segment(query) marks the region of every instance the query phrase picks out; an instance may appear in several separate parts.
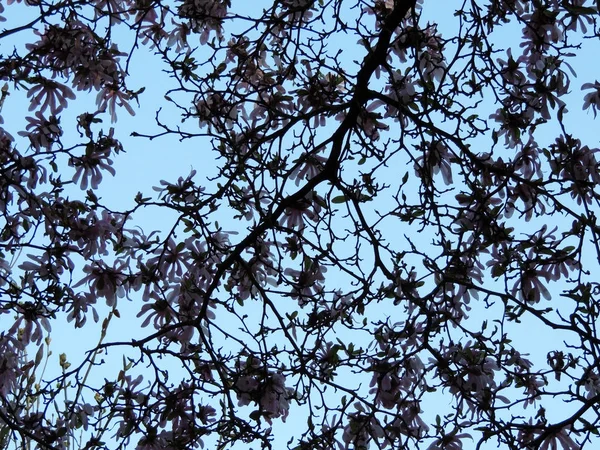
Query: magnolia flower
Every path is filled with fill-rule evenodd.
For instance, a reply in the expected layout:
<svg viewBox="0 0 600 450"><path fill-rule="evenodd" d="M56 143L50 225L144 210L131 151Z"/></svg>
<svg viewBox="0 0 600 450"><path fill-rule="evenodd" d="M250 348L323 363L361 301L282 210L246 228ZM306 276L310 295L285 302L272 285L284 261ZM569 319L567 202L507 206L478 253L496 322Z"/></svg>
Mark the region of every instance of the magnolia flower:
<svg viewBox="0 0 600 450"><path fill-rule="evenodd" d="M559 445L562 450L580 450L582 447L575 442L570 436L568 432L570 430L570 426L561 429L557 432L552 434L544 440L540 446L539 445L539 450L557 450Z"/></svg>
<svg viewBox="0 0 600 450"><path fill-rule="evenodd" d="M199 118L199 123L200 127L204 127L206 125L214 125L218 130L222 130L224 127L228 129L231 128L237 119L238 113L238 108L236 105L232 105L219 93L214 93L208 96L199 98L195 104L195 113Z"/></svg>
<svg viewBox="0 0 600 450"><path fill-rule="evenodd" d="M591 107L594 114L595 119L600 105L600 84L597 80L593 83L586 83L582 85L581 89L584 90L591 89L594 91L587 93L584 97L584 101L582 109L585 110Z"/></svg>
<svg viewBox="0 0 600 450"><path fill-rule="evenodd" d="M70 238L77 243L84 257L89 258L96 255L108 255L108 244L116 240L120 239L125 218L124 216L103 210L99 217L95 211L91 211L86 218L82 219L75 216L70 224L71 228L69 234Z"/></svg>
<svg viewBox="0 0 600 450"><path fill-rule="evenodd" d="M319 214L321 210L321 206L324 202L323 198L313 191L305 196L303 199L296 201L294 205L287 208L280 220L281 225L300 230L305 229L305 218L315 221L319 218Z"/></svg>
<svg viewBox="0 0 600 450"><path fill-rule="evenodd" d="M262 388L262 392L259 404L267 414L265 418L269 424L272 418L277 418L281 417L284 423L286 419L289 411L289 401L293 396L293 389L285 387L285 378L282 374L276 373L271 373Z"/></svg>
<svg viewBox="0 0 600 450"><path fill-rule="evenodd" d="M429 430L429 426L424 422L420 416L422 411L419 400L404 400L400 402L400 417L393 422L392 429L394 429L401 434L419 438Z"/></svg>
<svg viewBox="0 0 600 450"><path fill-rule="evenodd" d="M547 9L543 8L536 8L530 13L522 14L522 20L526 25L522 28L523 39L520 45L524 50L524 55L530 55L530 65L534 65L534 59L544 54L550 49L551 45L560 41L563 37L563 33L555 15L549 14Z"/></svg>
<svg viewBox="0 0 600 450"><path fill-rule="evenodd" d="M332 73L328 73L324 76L320 73L307 78L305 86L297 91L298 99L297 98L298 109L303 112L311 110L319 110L325 107L329 107L337 101L345 90L343 78ZM321 121L315 117L315 126L321 125Z"/></svg>
<svg viewBox="0 0 600 450"><path fill-rule="evenodd" d="M520 67L520 61L513 59L511 47L507 51L507 59L497 59L498 64L502 67L501 73L504 80L508 83L512 85L521 86L526 83L526 78Z"/></svg>
<svg viewBox="0 0 600 450"><path fill-rule="evenodd" d="M89 293L76 294L73 298L70 299L69 306L67 310L69 313L66 320L69 322L75 321L75 328L81 328L86 324L88 309L90 309L92 313L94 322L99 322L99 316L96 310L92 305L96 303L96 298L93 294Z"/></svg>
<svg viewBox="0 0 600 450"><path fill-rule="evenodd" d="M89 425L89 419L94 416L94 407L88 403L83 404L76 404L72 406L67 423L68 427L72 429L77 429L81 427L85 430L87 430Z"/></svg>
<svg viewBox="0 0 600 450"><path fill-rule="evenodd" d="M595 397L600 393L600 378L595 372L590 370L587 375L583 381L583 385L586 391L585 397L588 399Z"/></svg>
<svg viewBox="0 0 600 450"><path fill-rule="evenodd" d="M531 179L534 175L538 178L542 178L541 162L539 155L540 151L532 135L530 135L529 142L521 147L521 149L516 154L514 158L515 164L515 169L520 171L525 179Z"/></svg>
<svg viewBox="0 0 600 450"><path fill-rule="evenodd" d="M284 274L292 279L291 283L293 287L291 295L294 298L298 299L300 306L304 306L317 293L322 292L322 284L325 279L324 274L327 270L327 268L315 261L310 264L307 264L301 271L289 268L285 269Z"/></svg>
<svg viewBox="0 0 600 450"><path fill-rule="evenodd" d="M52 146L59 141L63 133L62 129L60 126L60 119L55 116L50 116L47 120L40 111L36 111L35 117L25 117L28 122L25 132L21 131L18 135L28 137L32 147L34 149L38 152L43 149L47 151L51 150Z"/></svg>
<svg viewBox="0 0 600 450"><path fill-rule="evenodd" d="M293 397L293 389L285 387L285 376L280 373L272 372L261 367L261 362L256 358L251 358L241 364L242 375L238 377L234 385L238 400L240 406L248 405L252 402L256 402L260 405L262 414L270 425L273 418L277 418L281 417L284 423L289 411L289 402Z"/></svg>
<svg viewBox="0 0 600 450"><path fill-rule="evenodd" d="M37 108L40 113L42 113L47 109L49 109L51 114L55 115L63 110L67 105L67 99L75 99L75 95L70 88L57 82L48 80L42 80L29 89L27 96L32 100L28 111L31 111Z"/></svg>
<svg viewBox="0 0 600 450"><path fill-rule="evenodd" d="M389 130L389 126L382 121L382 115L376 111L382 104L381 102L377 101L372 103L365 109L361 109L356 121L357 127L361 129L370 140L377 141L380 137L380 131Z"/></svg>
<svg viewBox="0 0 600 450"><path fill-rule="evenodd" d="M184 0L178 8L179 17L189 19L190 27L195 32L200 34L200 43L204 45L207 43L212 32L215 32L218 38L222 40L222 23L227 14L227 8L229 4L229 0Z"/></svg>
<svg viewBox="0 0 600 450"><path fill-rule="evenodd" d="M96 100L98 111L104 112L108 109L111 119L111 123L115 123L117 120L116 110L118 106L124 107L130 115L134 116L135 112L129 104L131 96L128 92L123 92L113 83L104 86L98 93Z"/></svg>
<svg viewBox="0 0 600 450"><path fill-rule="evenodd" d="M173 281L177 280L183 275L184 271L190 270L193 264L190 260L188 251L185 243L176 243L171 235L165 244L159 247L155 250L156 256L147 260L147 265L154 268L160 274L162 279L166 281Z"/></svg>
<svg viewBox="0 0 600 450"><path fill-rule="evenodd" d="M73 178L73 182L78 183L81 178L79 185L82 190L86 190L89 183L93 189L97 189L102 179L102 171L105 171L114 176L116 172L112 166L114 161L110 158L112 152L119 153L122 149L121 143L114 138L114 129L111 128L108 135L100 137L97 142L90 142L86 147L85 154L78 157L72 156L69 161L69 165L76 168Z"/></svg>
<svg viewBox="0 0 600 450"><path fill-rule="evenodd" d="M189 25L184 23L180 23L175 21L171 18L171 24L173 25L173 29L168 33L167 40L167 46L168 46L174 49L174 51L178 53L184 50L189 48L188 43L188 38L191 33L191 29Z"/></svg>
<svg viewBox="0 0 600 450"><path fill-rule="evenodd" d="M53 258L50 252L45 252L41 255L29 254L27 255L28 259L19 265L19 269L29 272L35 273L36 277L44 281L50 280L55 281L59 280L59 276L63 274L65 266L62 264L57 264L56 258Z"/></svg>
<svg viewBox="0 0 600 450"><path fill-rule="evenodd" d="M545 286L540 278L546 275L532 267L527 269L523 270L520 277L514 285L511 291L512 295L517 296L521 300L531 304L539 303L542 297L546 300L551 300L551 294Z"/></svg>
<svg viewBox="0 0 600 450"><path fill-rule="evenodd" d="M370 415L362 414L363 409L361 405L357 403L356 406L359 411L348 414L349 421L343 431L342 439L344 443L343 449L368 449L370 441L374 439L377 440L384 438L385 433L377 418Z"/></svg>
<svg viewBox="0 0 600 450"><path fill-rule="evenodd" d="M409 379L404 379L397 374L398 368L394 367L387 363L383 363L375 361L373 368L373 374L370 386L370 393L375 394L375 403L380 404L387 409L395 409L400 400L401 390L405 388L409 388L408 384Z"/></svg>
<svg viewBox="0 0 600 450"><path fill-rule="evenodd" d="M294 180L297 187L304 180L310 180L319 174L323 169L327 160L325 157L317 154L309 153L303 153L295 162L296 164L289 177L290 179Z"/></svg>
<svg viewBox="0 0 600 450"><path fill-rule="evenodd" d="M449 151L447 146L440 141L436 141L423 146L424 147L423 154L416 159L415 164L415 171L418 176L422 176L422 171L425 171L427 178L431 178L431 176L440 173L445 184L448 185L452 184L452 168L451 163L456 160Z"/></svg>
<svg viewBox="0 0 600 450"><path fill-rule="evenodd" d="M587 33L587 28L586 24L591 26L594 22L594 18L592 14L581 14L580 12L582 7L585 8L587 0L570 0L570 8L565 8L564 12L565 16L562 21L565 25L568 21L568 24L565 30L570 30L577 31L581 30L581 33ZM570 22L566 19L571 18Z"/></svg>
<svg viewBox="0 0 600 450"><path fill-rule="evenodd" d="M386 85L386 95L395 103L402 105L409 105L414 102L416 95L415 84L410 75L404 75L401 71L398 70L391 72L389 81ZM392 117L396 120L400 120L398 109L391 104L386 104L386 110L385 117Z"/></svg>
<svg viewBox="0 0 600 450"><path fill-rule="evenodd" d="M511 148L515 148L521 141L521 133L530 126L534 118L535 110L530 107L526 107L523 109L518 109L518 107L512 107L509 103L496 111L496 113L490 115L490 118L500 123L500 129L494 133L498 137L505 135L505 145Z"/></svg>
<svg viewBox="0 0 600 450"><path fill-rule="evenodd" d="M51 331L51 325L49 319L51 312L46 306L41 303L24 302L18 305L15 309L18 315L16 320L12 326L8 331L8 334L15 336L26 346L32 343L39 345L44 337L44 331L49 334Z"/></svg>
<svg viewBox="0 0 600 450"><path fill-rule="evenodd" d="M542 393L541 388L545 386L547 383L543 377L532 374L521 374L517 379L517 386L523 387L526 395L527 396L523 405L524 409L530 405L533 405L540 395Z"/></svg>
<svg viewBox="0 0 600 450"><path fill-rule="evenodd" d="M464 433L458 434L455 432L446 435L438 439L426 449L428 450L463 450L463 440L467 438L472 440L472 436L468 433Z"/></svg>
<svg viewBox="0 0 600 450"><path fill-rule="evenodd" d="M83 272L87 274L78 282L73 287L75 288L87 284L89 287L89 292L97 296L105 298L107 305L111 307L116 305L116 300L125 296L125 284L127 277L123 272L127 266L126 262L120 261L116 261L113 267L109 267L104 261L95 261L90 264L86 264L83 268Z"/></svg>
<svg viewBox="0 0 600 450"><path fill-rule="evenodd" d="M147 315L141 325L142 328L147 326L152 321L155 329L159 330L171 323L176 313L171 305L177 292L172 290L167 298L160 298L158 293L154 292L150 293L150 298L154 298L154 302L144 304L140 310L136 317L141 317L147 314Z"/></svg>
<svg viewBox="0 0 600 450"><path fill-rule="evenodd" d="M17 340L14 336L2 334L0 334L0 393L4 399L11 393L14 392L19 374L20 376L24 349L27 344L25 342Z"/></svg>

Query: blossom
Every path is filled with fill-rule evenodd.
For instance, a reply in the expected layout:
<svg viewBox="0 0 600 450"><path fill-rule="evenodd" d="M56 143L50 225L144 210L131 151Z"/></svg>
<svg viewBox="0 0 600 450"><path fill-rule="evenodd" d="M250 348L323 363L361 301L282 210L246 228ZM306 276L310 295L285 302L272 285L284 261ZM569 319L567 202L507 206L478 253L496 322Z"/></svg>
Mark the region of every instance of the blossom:
<svg viewBox="0 0 600 450"><path fill-rule="evenodd" d="M91 211L86 218L79 218L73 213L71 217L69 237L77 243L85 258L89 258L95 255L108 255L108 245L111 241L120 240L125 218L121 215L112 213L104 209L98 217L95 211Z"/></svg>
<svg viewBox="0 0 600 450"><path fill-rule="evenodd" d="M531 179L535 174L539 179L542 176L541 163L539 156L540 151L532 135L530 135L529 142L521 147L521 148L514 157L515 163L515 169L519 170L525 179Z"/></svg>
<svg viewBox="0 0 600 450"><path fill-rule="evenodd" d="M115 123L117 119L116 110L118 106L124 107L130 115L134 116L135 112L129 104L129 101L132 97L129 92L124 92L118 88L115 84L107 84L99 90L96 100L98 111L104 112L108 109L111 119L111 123Z"/></svg>
<svg viewBox="0 0 600 450"><path fill-rule="evenodd" d="M284 423L288 414L290 405L289 402L293 397L293 389L285 387L285 377L283 374L263 369L260 362L257 358L249 358L249 360L244 362L240 365L243 374L236 379L235 384L235 389L238 399L238 404L241 406L256 402L260 407L261 414L265 417L266 421L271 424L273 418L281 418Z"/></svg>
<svg viewBox="0 0 600 450"><path fill-rule="evenodd" d="M579 8L585 7L586 0L571 0L569 8L565 8L565 16L562 20L563 24L567 24L567 18L571 19L567 25L565 30L570 30L577 31L580 29L582 33L587 33L587 28L586 24L591 25L595 22L592 14L581 13L582 9Z"/></svg>
<svg viewBox="0 0 600 450"><path fill-rule="evenodd" d="M25 342L18 340L13 336L2 333L0 336L0 393L4 399L15 389L18 378L21 372L21 365L23 358L23 354L26 344Z"/></svg>
<svg viewBox="0 0 600 450"><path fill-rule="evenodd" d="M159 294L153 292L149 295L156 301L150 303L150 302L143 305L136 317L141 317L147 314L147 315L140 327L145 327L152 321L155 329L159 330L171 323L172 320L175 315L173 308L170 303L176 294L176 291L171 291L169 296L166 299L158 297Z"/></svg>
<svg viewBox="0 0 600 450"><path fill-rule="evenodd" d="M261 290L268 285L277 286L277 280L273 277L279 273L272 265L272 261L274 256L270 248L274 243L260 239L256 244L255 252L250 260L239 265L232 273L227 286L228 290L237 290L237 299L242 301L258 295Z"/></svg>
<svg viewBox="0 0 600 450"><path fill-rule="evenodd" d="M216 32L218 38L222 39L222 23L227 14L228 0L185 0L178 8L179 17L189 19L190 27L195 32L200 34L200 43L203 44L207 43L212 32Z"/></svg>
<svg viewBox="0 0 600 450"><path fill-rule="evenodd" d="M42 37L36 44L27 44L28 50L38 58L40 64L51 69L54 79L58 76L68 77L73 74L72 84L79 90L100 90L103 86L116 83L123 78L123 74L119 66L116 58L123 55L113 43L108 49L99 44L96 33L87 25L71 16L65 20L64 26L50 25L41 33L37 33ZM122 8L111 11L111 22L122 9ZM101 10L95 8L96 13ZM53 114L58 112L52 109ZM113 5L105 5L110 8ZM113 0L108 0L110 4Z"/></svg>
<svg viewBox="0 0 600 450"><path fill-rule="evenodd" d="M432 363L436 366L437 375L449 389L451 393L467 402L474 414L478 411L489 409L493 400L492 393L496 387L495 374L500 368L496 360L486 354L486 351L478 348L476 343L468 341L466 343L454 345L448 348L443 356L443 360L432 359ZM442 361L450 361L451 365ZM503 401L504 397L496 397Z"/></svg>
<svg viewBox="0 0 600 450"><path fill-rule="evenodd" d="M269 126L273 129L277 129L289 122L289 118L296 114L294 102L292 100L293 96L287 95L286 89L280 85L274 85L271 89L263 91L261 90L258 98L254 105L252 112L247 116L253 127L258 126L259 121L269 119Z"/></svg>
<svg viewBox="0 0 600 450"><path fill-rule="evenodd" d="M318 219L321 210L321 206L324 202L323 198L313 191L312 191L303 198L296 201L293 205L286 208L284 214L280 220L281 224L290 228L296 228L300 230L305 229L305 218L313 221Z"/></svg>
<svg viewBox="0 0 600 450"><path fill-rule="evenodd" d="M355 406L360 412L353 412L348 415L349 420L343 431L342 439L344 443L344 449L367 449L371 440L379 440L385 436L384 430L376 417L362 413L364 410L358 402Z"/></svg>
<svg viewBox="0 0 600 450"><path fill-rule="evenodd" d="M285 387L285 376L279 373L271 373L262 388L263 391L260 400L260 405L267 414L266 419L270 424L272 418L277 418L281 417L284 423L288 415L290 405L289 401L293 396L293 389Z"/></svg>
<svg viewBox="0 0 600 450"><path fill-rule="evenodd" d="M500 129L494 133L496 137L505 136L505 144L510 148L515 148L521 141L521 135L522 131L528 128L533 121L535 112L533 108L529 107L519 108L508 103L501 108L500 108L494 113L490 115L490 118L500 123Z"/></svg>
<svg viewBox="0 0 600 450"><path fill-rule="evenodd" d="M404 401L401 397L403 392L408 392L412 387L412 381L411 377L407 376L406 377L399 373L399 367L390 362L373 359L371 362L373 374L370 384L370 393L375 394L375 403L380 404L387 409L395 409L398 405ZM395 353L395 348L391 351ZM386 353L390 353L389 349Z"/></svg>
<svg viewBox="0 0 600 450"><path fill-rule="evenodd" d="M52 148L53 144L58 142L63 133L62 129L60 126L60 119L55 116L50 116L47 120L40 111L36 111L35 117L25 117L28 122L26 129L27 131L17 133L21 136L24 136L29 138L32 147L37 151L44 149L48 151Z"/></svg>
<svg viewBox="0 0 600 450"><path fill-rule="evenodd" d="M199 126L211 125L215 126L218 130L228 129L232 128L238 116L238 105L230 104L221 93L214 93L207 96L203 96L197 99L194 106L195 110L194 114L199 117Z"/></svg>
<svg viewBox="0 0 600 450"><path fill-rule="evenodd" d="M576 443L570 436L568 432L570 430L570 426L561 429L557 432L553 433L543 441L541 445L539 446L539 450L557 450L559 445L564 450L580 450L581 446Z"/></svg>
<svg viewBox="0 0 600 450"><path fill-rule="evenodd" d="M8 334L16 336L25 345L29 345L29 343L34 343L39 345L44 337L44 331L49 334L51 331L51 325L48 318L51 314L50 310L44 305L40 303L25 302L15 307L18 316L12 327L8 330Z"/></svg>
<svg viewBox="0 0 600 450"><path fill-rule="evenodd" d="M467 433L459 433L454 432L446 435L438 439L426 449L428 450L463 450L463 440L467 438L472 439L471 435Z"/></svg>
<svg viewBox="0 0 600 450"><path fill-rule="evenodd" d="M405 75L400 71L396 70L391 72L389 81L386 85L386 95L393 101L386 103L386 112L385 117L392 117L399 121L400 119L398 109L394 106L394 103L400 105L409 105L413 103L417 94L415 88L415 83L410 75Z"/></svg>
<svg viewBox="0 0 600 450"><path fill-rule="evenodd" d="M437 24L427 24L426 28L421 29L408 25L392 44L391 50L403 63L408 61L410 58L409 48L416 53L417 68L421 76L427 81L431 82L435 80L440 81L445 73L446 64L443 52L443 41L441 36L437 31Z"/></svg>
<svg viewBox="0 0 600 450"><path fill-rule="evenodd" d="M521 276L513 286L511 293L516 296L518 294L519 299L531 304L538 303L542 297L546 300L551 300L551 294L545 286L540 278L545 276L544 272L539 271L532 267L529 267L521 272Z"/></svg>
<svg viewBox="0 0 600 450"><path fill-rule="evenodd" d="M381 106L381 102L377 101L372 103L366 108L361 109L356 122L358 128L362 130L369 139L376 141L380 138L380 131L384 131L389 129L389 126L382 121L382 115L375 111ZM339 114L338 117L342 117Z"/></svg>
<svg viewBox="0 0 600 450"><path fill-rule="evenodd" d="M440 141L435 141L423 146L424 147L423 154L416 159L415 164L415 171L418 176L423 176L423 174L427 174L428 179L440 172L443 180L446 185L452 184L452 170L451 162L455 162L455 159L449 151L447 146Z"/></svg>
<svg viewBox="0 0 600 450"><path fill-rule="evenodd" d="M190 174L184 178L185 177L180 176L176 183L170 183L164 180L160 180L160 186L153 187L153 190L159 192L163 200L167 202L171 202L188 204L195 202L205 188L203 187L196 187L195 181L193 180L196 174L196 170L191 170Z"/></svg>
<svg viewBox="0 0 600 450"><path fill-rule="evenodd" d="M192 264L189 258L189 252L186 248L186 244L182 242L177 244L171 235L164 245L156 249L156 256L149 259L146 264L158 272L163 280L172 281L179 279L183 275L184 271L191 269Z"/></svg>
<svg viewBox="0 0 600 450"><path fill-rule="evenodd" d="M305 264L304 268L301 271L290 268L285 269L284 274L292 279L292 283L293 288L291 294L292 298L298 299L300 306L304 306L315 294L322 291L322 284L325 279L324 274L327 270L327 268L316 261Z"/></svg>
<svg viewBox="0 0 600 450"><path fill-rule="evenodd" d="M72 429L76 429L82 426L84 430L87 430L89 425L89 419L94 416L94 408L88 403L82 404L76 404L72 407L67 424Z"/></svg>
<svg viewBox="0 0 600 450"><path fill-rule="evenodd" d="M295 180L296 187L297 185L298 187L302 180L309 180L315 177L322 171L327 159L323 156L311 153L303 153L295 162L296 164L289 177L290 179Z"/></svg>
<svg viewBox="0 0 600 450"><path fill-rule="evenodd" d="M89 183L93 189L97 189L102 179L102 171L106 171L114 176L116 172L112 166L114 161L110 158L112 153L119 153L122 149L121 143L114 138L114 129L111 128L108 135L104 136L101 135L97 142L90 142L86 147L85 154L77 157L73 155L69 161L69 165L76 168L73 180L75 183L79 183L80 188L83 190L87 189Z"/></svg>
<svg viewBox="0 0 600 450"><path fill-rule="evenodd" d="M143 435L139 440L136 447L136 450L163 450L168 448L166 436L165 432L158 434L155 428L150 428L146 429Z"/></svg>
<svg viewBox="0 0 600 450"><path fill-rule="evenodd" d="M546 8L534 8L531 12L527 12L521 16L525 25L522 30L523 39L520 45L524 50L524 55L530 55L530 65L535 67L535 60L550 49L551 45L560 41L563 37L563 33L555 14L550 13Z"/></svg>
<svg viewBox="0 0 600 450"><path fill-rule="evenodd" d="M144 379L142 375L138 375L135 379L124 371L121 371L119 375L119 387L116 389L115 383L106 382L104 389L104 396L111 397L117 390L119 403L114 406L114 412L119 421L116 436L121 437L126 437L137 425L138 418L137 416L138 406L142 404L146 401L147 397L143 392L141 385Z"/></svg>
<svg viewBox="0 0 600 450"><path fill-rule="evenodd" d="M556 109L564 109L565 103L559 97L563 96L568 93L570 83L568 78L564 71L560 69L558 61L556 57L540 57L536 62L535 69L530 73L530 77L535 79L534 89L523 91L524 99L528 106L532 108L541 115L543 119L548 120L551 118L549 107Z"/></svg>
<svg viewBox="0 0 600 450"><path fill-rule="evenodd" d="M540 388L544 387L547 383L543 377L539 377L533 374L523 374L517 377L517 386L523 387L527 397L523 405L525 409L529 405L534 404L539 397L542 392Z"/></svg>
<svg viewBox="0 0 600 450"><path fill-rule="evenodd" d="M581 89L584 90L592 89L594 91L587 93L584 97L584 101L582 109L585 110L591 107L594 114L595 119L600 105L600 84L597 80L593 83L586 83L582 85Z"/></svg>
<svg viewBox="0 0 600 450"><path fill-rule="evenodd" d="M75 319L75 328L82 328L87 321L87 315L88 309L91 309L94 321L95 322L99 322L99 316L96 310L92 305L96 303L96 297L92 294L88 292L74 295L74 297L70 299L70 303L68 309L67 321L71 322Z"/></svg>
<svg viewBox="0 0 600 450"><path fill-rule="evenodd" d="M174 47L175 52L180 52L188 47L188 37L191 32L190 25L183 23L179 23L171 19L171 22L174 28L168 33L167 40L167 45L170 47ZM164 32L164 28L161 27L161 33Z"/></svg>
<svg viewBox="0 0 600 450"><path fill-rule="evenodd" d="M104 261L95 261L90 264L87 264L83 267L83 271L86 275L78 282L73 287L78 287L87 284L89 287L89 292L97 296L105 298L107 305L111 307L116 305L116 300L125 296L125 285L127 277L123 272L127 264L122 261L114 263L113 267L108 266Z"/></svg>
<svg viewBox="0 0 600 450"><path fill-rule="evenodd" d="M401 411L401 416L402 426L406 429L406 433L412 436L420 437L429 430L429 426L424 422L420 416L422 409L418 400L405 400L400 403Z"/></svg>
<svg viewBox="0 0 600 450"><path fill-rule="evenodd" d="M508 48L507 51L507 59L497 59L498 64L502 67L501 73L503 77L506 82L513 85L521 86L526 83L526 78L520 67L520 61L513 58L512 53L512 49Z"/></svg>
<svg viewBox="0 0 600 450"><path fill-rule="evenodd" d="M41 255L29 254L27 255L28 259L19 265L19 269L29 272L35 273L36 277L44 281L48 280L57 281L64 272L65 265L56 263L59 261L52 256L50 252L45 252Z"/></svg>
<svg viewBox="0 0 600 450"><path fill-rule="evenodd" d="M528 221L532 218L536 208L541 215L546 211L544 203L541 202L538 197L538 191L528 183L519 183L515 188L509 188L509 200L506 205L505 214L506 217L510 217L515 209L525 216L525 220ZM515 200L520 200L523 204L523 208L518 208L515 204Z"/></svg>
<svg viewBox="0 0 600 450"><path fill-rule="evenodd" d="M550 147L554 156L550 161L550 166L554 175L558 175L565 180L571 180L572 184L569 190L572 198L576 199L578 205L584 202L590 205L595 194L593 187L600 182L600 167L596 155L600 150L598 149L590 149L588 146L582 145L580 140L576 139L569 135L564 136L559 136L554 143Z"/></svg>
<svg viewBox="0 0 600 450"><path fill-rule="evenodd" d="M590 370L584 379L582 383L586 391L585 395L587 399L590 399L597 396L600 392L600 378L594 371Z"/></svg>
<svg viewBox="0 0 600 450"><path fill-rule="evenodd" d="M57 82L49 80L43 80L29 89L27 95L31 100L29 111L39 108L39 112L42 113L47 109L49 109L51 114L56 114L62 111L67 105L67 99L75 99L75 95L70 88Z"/></svg>
<svg viewBox="0 0 600 450"><path fill-rule="evenodd" d="M296 91L298 109L303 112L312 110L317 112L323 108L329 107L341 98L342 94L345 90L343 78L333 73L328 73L324 75L319 73L308 78L304 87ZM320 116L315 116L314 126L324 125L324 117Z"/></svg>

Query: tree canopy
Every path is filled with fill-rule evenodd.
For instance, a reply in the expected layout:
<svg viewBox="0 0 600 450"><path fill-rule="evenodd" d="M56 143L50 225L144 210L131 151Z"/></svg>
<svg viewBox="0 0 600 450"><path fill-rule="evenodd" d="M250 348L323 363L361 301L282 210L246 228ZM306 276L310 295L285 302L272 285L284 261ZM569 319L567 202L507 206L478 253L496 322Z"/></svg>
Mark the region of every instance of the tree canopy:
<svg viewBox="0 0 600 450"><path fill-rule="evenodd" d="M600 338L598 334L600 247L598 142L580 124L594 119L600 107L600 84L580 62L599 49L598 2L583 0L467 0L443 3L426 0L9 0L0 6L0 227L0 449L185 449L196 448L385 449L592 449L600 443ZM149 142L162 142L164 162L177 146L195 146L190 171L174 179L162 179L158 160L154 185L142 185L146 177L117 171L119 158ZM139 179L139 193L116 205L107 200L122 176ZM52 345L61 334L86 347L84 352ZM151 109L155 121L135 121L135 115Z"/></svg>

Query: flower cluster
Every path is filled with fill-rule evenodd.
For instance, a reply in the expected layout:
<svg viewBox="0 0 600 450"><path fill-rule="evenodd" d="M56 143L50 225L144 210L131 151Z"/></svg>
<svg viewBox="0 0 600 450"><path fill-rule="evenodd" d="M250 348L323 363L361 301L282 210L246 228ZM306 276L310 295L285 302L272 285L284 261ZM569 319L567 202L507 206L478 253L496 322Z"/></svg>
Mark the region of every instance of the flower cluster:
<svg viewBox="0 0 600 450"><path fill-rule="evenodd" d="M288 415L290 405L289 401L294 397L294 390L285 386L285 376L280 373L269 371L263 367L259 360L255 358L250 360L242 362L240 366L241 375L238 377L234 388L238 398L238 404L242 406L252 403L256 403L259 407L259 413L268 423L272 423L272 419L277 418L281 418L284 422Z"/></svg>

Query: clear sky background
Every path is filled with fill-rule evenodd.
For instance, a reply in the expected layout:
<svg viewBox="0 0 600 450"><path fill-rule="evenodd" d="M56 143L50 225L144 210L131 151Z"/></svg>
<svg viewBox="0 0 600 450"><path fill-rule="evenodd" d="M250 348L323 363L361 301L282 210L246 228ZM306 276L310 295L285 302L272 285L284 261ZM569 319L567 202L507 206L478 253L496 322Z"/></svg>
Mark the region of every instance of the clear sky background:
<svg viewBox="0 0 600 450"><path fill-rule="evenodd" d="M115 159L116 177L106 176L96 194L103 204L114 210L132 208L137 191L150 196L161 180L175 181L180 176L187 176L192 169L197 170L196 181L216 175L218 163L206 140L199 138L181 141L172 136L150 140L129 136L134 131L149 134L159 130L153 125L156 109L163 107L161 117L171 117L170 124L177 123L177 112L164 101L164 92L173 85L164 72L162 64L152 52L142 48L135 53L130 65L129 89L146 88L133 118L124 109L118 110L118 122L114 124L116 137L122 142L126 151ZM565 121L568 131L591 147L599 147L598 123L591 113L581 112L584 94L580 89L581 84L594 81L598 76L597 56L600 52L600 42L587 41L577 57L569 61L578 77L572 79L571 92L565 99L569 112ZM531 361L543 363L549 350L557 349L568 336L548 329L536 321L526 320L518 326L512 325L506 330L522 351L529 353ZM74 330L72 326L58 320L53 323L52 350L57 360L59 353L65 352L74 365L99 337L99 325L90 325L81 330ZM148 334L149 329L139 330L140 319L134 318L140 307L140 299L133 296L131 302L122 300L119 306L122 319L113 319L107 340L128 340ZM421 23L436 22L444 38L456 34L457 20L452 13L462 2L438 0L424 0ZM10 95L5 102L2 114L5 129L16 137L16 132L24 128L28 102L23 92L18 92L10 85ZM63 113L62 122L68 144L70 132L78 139L75 129L76 117L84 111L94 109L95 95L78 92L76 101ZM173 215L152 208L136 213L135 222L147 232L153 229L167 231L172 227ZM386 221L379 227L389 240L402 239L404 234L411 235L419 246L430 246L430 235L414 235L414 230L403 229L407 224ZM276 448L283 448L292 433L296 431L295 421L304 421L302 407L296 413L293 406L286 425L275 420ZM494 38L498 49L514 48L513 54L518 54L521 26L502 26ZM331 44L344 48L343 58L348 61L348 71L355 74L357 67L351 60L361 60L365 51L351 37ZM34 10L21 4L5 5L5 16L8 20L0 28L11 27L27 22ZM234 220L232 211L219 211L216 216L225 230L238 230L240 241L247 223ZM423 404L426 417L437 414L450 400L449 394L440 392L439 398ZM32 36L26 32L12 36L13 41L0 43L0 53L8 53L12 44L20 48ZM247 7L254 12L270 2L233 0L233 8L241 14ZM488 310L473 304L470 321L478 323L493 316L494 309ZM104 357L111 375L116 372L122 357L117 352ZM543 126L547 130L547 142L540 141L540 145L551 144L560 133L555 122ZM498 107L485 99L480 106L479 115L485 119ZM397 180L412 167L392 167L388 169L390 180ZM556 411L547 410L548 419L564 417L564 408L570 408L557 400ZM131 34L125 31L117 40L122 51L128 51ZM560 302L559 294L565 286L555 282L551 287L553 298ZM95 367L92 373L93 379L100 381L105 378L101 367ZM332 122L321 131L321 137L331 133L337 123ZM260 314L260 305L248 307L249 316ZM597 268L594 255L588 255L586 263ZM326 283L348 282L340 275L338 280L329 277ZM24 153L26 141L18 137L18 148ZM490 142L481 140L481 151L488 151ZM520 220L521 232L529 232L527 224ZM48 373L58 369L58 364L49 364ZM390 312L382 306L381 318L388 316ZM0 330L5 329L4 318L0 316ZM73 185L73 195L80 196L79 190ZM206 438L207 448L211 448L211 438ZM495 448L495 444L490 443L481 448ZM362 380L368 385L369 373ZM107 116L104 123L107 128L110 120ZM355 337L339 335L343 340ZM204 51L199 50L196 57L200 58ZM497 57L503 58L506 53L500 52ZM348 167L346 175L354 169Z"/></svg>

